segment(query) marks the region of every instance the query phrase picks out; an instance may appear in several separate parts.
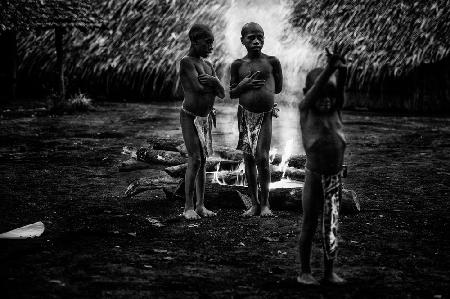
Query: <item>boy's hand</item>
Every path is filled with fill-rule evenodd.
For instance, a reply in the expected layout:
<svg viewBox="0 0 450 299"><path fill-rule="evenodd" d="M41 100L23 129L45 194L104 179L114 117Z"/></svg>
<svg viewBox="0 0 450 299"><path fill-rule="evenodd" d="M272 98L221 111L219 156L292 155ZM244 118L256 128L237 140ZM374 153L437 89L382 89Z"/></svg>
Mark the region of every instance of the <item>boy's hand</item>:
<svg viewBox="0 0 450 299"><path fill-rule="evenodd" d="M198 79L201 84L204 85L211 87L215 87L218 83L218 79L216 77L206 74L202 74L198 76Z"/></svg>
<svg viewBox="0 0 450 299"><path fill-rule="evenodd" d="M326 49L326 53L328 64L329 65L334 68L346 67L346 61L345 56L350 50L350 46L347 42L347 44L341 43L342 44L336 43L335 43L333 51L331 54L327 47Z"/></svg>
<svg viewBox="0 0 450 299"><path fill-rule="evenodd" d="M255 79L260 73L260 71L258 71L254 73L245 77L238 85L245 89L258 89L264 86L265 84L265 80Z"/></svg>

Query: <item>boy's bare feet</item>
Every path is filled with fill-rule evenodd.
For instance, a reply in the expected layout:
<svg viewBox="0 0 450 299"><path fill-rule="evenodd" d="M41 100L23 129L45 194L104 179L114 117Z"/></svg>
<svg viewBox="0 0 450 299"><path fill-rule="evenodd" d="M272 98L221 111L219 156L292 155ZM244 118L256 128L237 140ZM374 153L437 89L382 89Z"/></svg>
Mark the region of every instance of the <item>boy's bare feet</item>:
<svg viewBox="0 0 450 299"><path fill-rule="evenodd" d="M202 217L213 217L217 215L218 214L214 212L207 209L203 206L204 207L197 207L195 211L196 211L196 213Z"/></svg>
<svg viewBox="0 0 450 299"><path fill-rule="evenodd" d="M261 211L260 216L263 217L273 217L274 215L268 206L261 206Z"/></svg>
<svg viewBox="0 0 450 299"><path fill-rule="evenodd" d="M319 285L319 282L313 277L311 273L302 273L298 276L297 277L297 282L306 285Z"/></svg>
<svg viewBox="0 0 450 299"><path fill-rule="evenodd" d="M335 284L344 284L346 281L335 273L333 272L330 274L328 274L324 276L324 281L328 283Z"/></svg>
<svg viewBox="0 0 450 299"><path fill-rule="evenodd" d="M259 213L259 206L253 206L241 215L244 217L248 217L257 216Z"/></svg>
<svg viewBox="0 0 450 299"><path fill-rule="evenodd" d="M201 218L194 210L190 209L189 210L185 210L183 213L184 218L188 220L196 220Z"/></svg>

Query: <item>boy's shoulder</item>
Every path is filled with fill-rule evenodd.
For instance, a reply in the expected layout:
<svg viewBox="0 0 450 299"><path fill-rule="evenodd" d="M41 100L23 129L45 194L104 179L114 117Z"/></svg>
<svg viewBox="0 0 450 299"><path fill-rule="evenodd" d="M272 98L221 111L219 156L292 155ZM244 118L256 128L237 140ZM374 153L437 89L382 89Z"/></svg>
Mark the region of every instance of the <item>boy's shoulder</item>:
<svg viewBox="0 0 450 299"><path fill-rule="evenodd" d="M185 66L193 64L193 60L192 57L187 56L183 56L185 57L181 58L180 63L180 67L185 67Z"/></svg>
<svg viewBox="0 0 450 299"><path fill-rule="evenodd" d="M279 59L275 56L264 54L263 54L265 59L266 59L270 62L279 62Z"/></svg>
<svg viewBox="0 0 450 299"><path fill-rule="evenodd" d="M186 64L195 64L199 63L198 59L185 55L182 59L181 57L180 63L181 65ZM208 60L204 59L202 59L203 62L210 66L213 66L212 62Z"/></svg>
<svg viewBox="0 0 450 299"><path fill-rule="evenodd" d="M234 60L231 65L234 66L238 66L242 65L245 61L244 58L239 58L235 60Z"/></svg>

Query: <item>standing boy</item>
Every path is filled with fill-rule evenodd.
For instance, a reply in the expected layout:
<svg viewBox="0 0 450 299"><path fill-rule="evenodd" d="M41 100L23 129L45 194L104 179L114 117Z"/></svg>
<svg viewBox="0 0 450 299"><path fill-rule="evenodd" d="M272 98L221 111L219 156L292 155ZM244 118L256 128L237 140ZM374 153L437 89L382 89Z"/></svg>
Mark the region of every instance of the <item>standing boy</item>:
<svg viewBox="0 0 450 299"><path fill-rule="evenodd" d="M241 59L236 60L231 64L230 98L239 98L238 116L239 138L238 149L242 150L244 154L245 169L248 185L251 195L252 207L242 215L246 216L273 216L269 203L269 187L270 179L269 158L272 130L272 116L274 108L274 94L280 93L282 89L282 72L280 62L276 57L267 55L261 52L264 42L264 31L260 25L252 22L244 25L241 31L241 41L247 51L247 55ZM259 174L259 183L261 191L261 198L259 202L258 194L257 173Z"/></svg>
<svg viewBox="0 0 450 299"><path fill-rule="evenodd" d="M312 241L317 225L319 214L322 210L322 227L324 254L324 281L334 283L343 283L343 279L333 272L333 262L336 256L337 242L338 215L342 192L342 168L346 143L343 131L341 112L344 100L344 88L346 77L345 55L348 50L341 46L335 45L333 54L327 51L327 64L325 69L321 68L315 69L308 73L304 92L306 98L299 104L302 139L307 158L305 183L302 196L303 216L299 246L301 267L301 274L297 277L298 282L305 284L318 284L317 280L312 276L310 262ZM338 70L337 79L334 74Z"/></svg>
<svg viewBox="0 0 450 299"><path fill-rule="evenodd" d="M205 208L204 201L204 197L206 173L205 165L207 156L212 154L212 140L211 131L215 118L213 106L216 96L224 98L224 89L216 75L213 65L208 61L204 59L212 52L214 37L209 27L201 24L194 24L189 32L189 38L191 42L191 46L187 55L180 60L180 79L184 94L184 99L180 113L180 121L184 140L188 154L188 165L185 177L185 205L183 216L187 219L198 219L202 216L207 217L215 216L215 213ZM193 201L194 189L196 190L196 207Z"/></svg>

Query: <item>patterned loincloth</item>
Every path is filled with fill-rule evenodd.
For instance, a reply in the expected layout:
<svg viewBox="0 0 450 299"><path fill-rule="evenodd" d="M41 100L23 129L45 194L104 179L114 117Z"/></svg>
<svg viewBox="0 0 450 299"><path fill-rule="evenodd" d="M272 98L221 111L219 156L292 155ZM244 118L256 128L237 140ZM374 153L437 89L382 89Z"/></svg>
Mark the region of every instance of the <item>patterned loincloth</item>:
<svg viewBox="0 0 450 299"><path fill-rule="evenodd" d="M274 104L274 107L270 111L259 113L252 112L245 109L243 106L239 105L238 110L238 120L239 138L237 148L238 150L242 150L245 153L255 157L259 136L261 128L264 118L267 113L271 113L273 116L278 117L279 108L277 108L277 104Z"/></svg>
<svg viewBox="0 0 450 299"><path fill-rule="evenodd" d="M196 129L197 134L201 144L203 157L207 157L213 154L212 141L212 126L216 127L216 111L213 107L211 111L206 117L198 116L182 107L181 106L182 111L187 114L194 117L194 125Z"/></svg>
<svg viewBox="0 0 450 299"><path fill-rule="evenodd" d="M338 243L338 239L337 235L339 218L340 205L342 196L342 171L334 175L321 175L324 200L322 218L322 230L324 251L327 258L330 260L335 258L337 254Z"/></svg>

